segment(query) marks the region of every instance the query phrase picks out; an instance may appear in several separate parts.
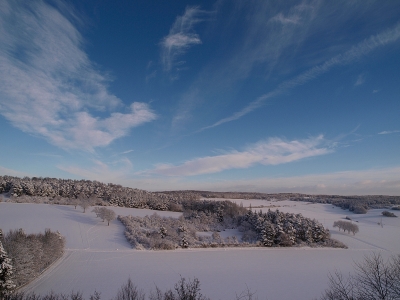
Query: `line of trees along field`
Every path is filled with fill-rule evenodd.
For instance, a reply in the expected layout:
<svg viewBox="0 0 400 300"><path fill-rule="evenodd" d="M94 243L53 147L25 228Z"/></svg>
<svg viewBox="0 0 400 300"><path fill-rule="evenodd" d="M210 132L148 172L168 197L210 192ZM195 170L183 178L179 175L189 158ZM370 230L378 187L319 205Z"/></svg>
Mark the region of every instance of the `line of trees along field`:
<svg viewBox="0 0 400 300"><path fill-rule="evenodd" d="M328 203L358 213L366 213L369 208L376 208L399 207L400 203L400 196L381 196L377 195L365 196L316 195L310 195L295 193L281 193L277 194L230 192L191 191L176 191L150 192L143 190L125 187L115 184L107 184L96 181L33 177L32 178L26 177L22 178L10 176L0 176L0 194L6 194L12 197L13 201L20 202L32 201L32 196L41 198L36 201L45 201L57 204L73 204L70 202L78 198L93 198L95 201L94 205L111 205L135 208L146 208L158 210L182 211L181 202L185 200L197 200L204 198L247 199L282 200L302 201L320 203ZM24 195L29 197L24 199Z"/></svg>

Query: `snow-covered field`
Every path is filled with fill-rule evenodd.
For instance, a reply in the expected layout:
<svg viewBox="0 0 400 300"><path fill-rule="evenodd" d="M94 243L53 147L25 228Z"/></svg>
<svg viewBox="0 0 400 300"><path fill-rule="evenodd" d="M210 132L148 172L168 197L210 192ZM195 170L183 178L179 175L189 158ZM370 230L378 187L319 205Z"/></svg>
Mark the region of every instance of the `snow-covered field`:
<svg viewBox="0 0 400 300"><path fill-rule="evenodd" d="M394 254L400 254L400 218L383 218L383 226L377 224L381 222L381 210L371 210L365 215L356 215L330 205L285 201L276 202L256 200L234 200L246 206L265 206L257 209L268 210L268 206L273 205L280 210L286 212L301 213L307 217L315 218L331 231L332 236L348 245L350 249L304 248L258 248L228 249L195 249L168 251L141 251L133 250L123 236L124 227L117 220L108 226L90 212L83 214L79 207L76 211L73 206L63 206L39 204L24 204L0 203L0 227L6 232L11 229L23 228L28 233L42 232L47 228L60 231L67 239L65 255L39 278L26 286L24 290L43 294L51 291L67 293L73 291L82 291L87 298L94 290L101 292L102 299L109 299L115 295L118 289L129 277L148 294L156 285L162 289L171 288L181 277L199 277L203 294L213 299L234 299L236 295L247 289L257 293L258 299L311 299L319 297L327 285L327 274L337 269L347 274L353 270L353 261L361 261L363 256L377 250L386 258ZM344 218L347 214L357 223L361 231L354 236L339 232L331 227L334 221ZM123 208L112 208L119 215L145 215L155 211ZM166 212L157 212L157 214L178 217L180 213Z"/></svg>

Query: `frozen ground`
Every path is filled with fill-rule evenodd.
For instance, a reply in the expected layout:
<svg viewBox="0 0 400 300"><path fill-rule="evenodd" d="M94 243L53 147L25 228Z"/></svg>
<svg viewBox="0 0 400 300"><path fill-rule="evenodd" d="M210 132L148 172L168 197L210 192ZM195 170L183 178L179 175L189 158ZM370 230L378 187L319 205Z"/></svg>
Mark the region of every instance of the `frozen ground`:
<svg viewBox="0 0 400 300"><path fill-rule="evenodd" d="M22 204L0 203L0 227L5 231L22 227L27 233L43 231L47 228L60 231L67 239L66 254L44 274L26 287L24 291L33 291L44 294L51 290L58 292L82 291L86 297L95 290L100 291L103 299L109 299L115 295L118 289L129 277L147 293L157 285L162 289L171 288L181 277L199 277L203 294L213 299L234 299L235 295L248 288L257 293L258 299L316 299L326 287L328 272L339 268L345 275L352 271L353 261L358 261L373 251L379 251L385 257L400 253L400 218L383 218L383 227L377 224L381 222L381 210L373 210L365 215L356 215L328 205L286 201L275 202L254 200L239 200L246 206L274 205L281 211L299 213L318 220L331 230L332 236L348 245L350 249L274 248L214 249L163 251L133 251L123 236L124 227L117 221L108 226L89 212L84 214L70 206L60 206L40 204ZM331 227L334 221L341 219L348 215L360 226L360 232L354 236L339 232ZM155 211L122 208L113 208L119 215L145 215ZM162 215L179 216L179 213L157 212Z"/></svg>

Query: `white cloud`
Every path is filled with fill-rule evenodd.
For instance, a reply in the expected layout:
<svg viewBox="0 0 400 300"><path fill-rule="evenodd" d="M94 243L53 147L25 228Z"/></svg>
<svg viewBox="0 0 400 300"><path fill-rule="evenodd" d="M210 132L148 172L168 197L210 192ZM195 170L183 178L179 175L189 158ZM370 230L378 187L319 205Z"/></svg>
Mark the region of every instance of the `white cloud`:
<svg viewBox="0 0 400 300"><path fill-rule="evenodd" d="M126 154L130 153L134 151L135 150L132 149L125 151L120 154Z"/></svg>
<svg viewBox="0 0 400 300"><path fill-rule="evenodd" d="M364 74L360 74L357 79L354 85L354 86L358 86L362 85L365 81L365 76Z"/></svg>
<svg viewBox="0 0 400 300"><path fill-rule="evenodd" d="M225 76L230 80L234 80L247 78L253 69L263 67L270 74L274 71L276 67L281 61L287 59L287 52L295 53L299 47L307 37L312 23L316 17L319 4L315 1L304 0L302 1L287 1L284 5L274 4L268 1L237 2L233 14L237 14L243 33L235 31L234 39L241 41L231 48L235 51L225 65L219 77ZM234 27L237 27L236 18L231 18ZM277 9L282 12L276 13Z"/></svg>
<svg viewBox="0 0 400 300"><path fill-rule="evenodd" d="M183 16L178 17L173 25L170 30L169 34L163 38L161 42L162 50L162 61L164 68L164 70L169 72L176 63L177 58L182 55L192 46L198 44L202 44L199 35L194 32L193 29L194 25L200 22L204 21L204 15L207 13L204 11L199 9L199 7L187 7Z"/></svg>
<svg viewBox="0 0 400 300"><path fill-rule="evenodd" d="M296 140L288 142L278 138L273 138L266 141L262 141L250 146L244 152L232 151L226 154L214 156L210 156L193 159L177 166L165 164L159 165L154 169L143 173L147 174L155 174L171 176L191 176L195 175L215 173L230 169L247 168L256 164L269 165L276 165L296 161L304 158L326 154L332 152L328 148L320 147L323 141L323 136L319 136L305 140Z"/></svg>
<svg viewBox="0 0 400 300"><path fill-rule="evenodd" d="M155 115L146 104L137 102L132 104L128 113L113 112L118 108L124 109L122 101L107 91L108 77L98 71L83 50L84 40L74 24L79 21L72 8L61 2L58 10L42 1L3 1L0 14L0 113L16 127L26 132L46 138L50 143L63 148L93 150L94 147L105 146L128 133L129 129L155 119ZM101 113L103 117L95 116Z"/></svg>
<svg viewBox="0 0 400 300"><path fill-rule="evenodd" d="M284 24L284 25L289 24L298 24L300 19L300 16L298 15L293 15L286 17L281 13L278 14L272 18L271 19L270 21L274 22L278 22Z"/></svg>
<svg viewBox="0 0 400 300"><path fill-rule="evenodd" d="M368 54L377 48L385 46L400 39L400 24L397 25L378 34L374 35L354 46L344 53L337 55L321 64L312 68L292 79L281 84L274 90L259 97L255 100L249 103L247 106L228 117L222 119L209 126L204 127L199 130L200 131L218 126L238 119L264 105L267 100L290 90L298 86L300 86L316 78L329 71L336 66L349 64Z"/></svg>
<svg viewBox="0 0 400 300"><path fill-rule="evenodd" d="M249 2L243 1L220 1L216 6L218 11L215 15L212 26L213 30L221 34L220 38L228 46L217 60L205 66L197 79L182 97L176 115L173 120L172 129L184 128L184 124L192 118L192 112L201 104L207 101L208 96L204 96L206 90L209 95L211 91L221 93L231 89L237 82L249 76L253 69L266 69L267 73L272 71L281 59L286 60L281 56L289 51L293 52L305 38L310 25L315 16L315 5L313 1L304 0L299 4L284 3L284 12L275 13L279 5L271 5L271 1L253 1ZM196 93L196 97L191 96ZM201 131L207 128L202 128Z"/></svg>
<svg viewBox="0 0 400 300"><path fill-rule="evenodd" d="M383 131L378 133L378 134L383 135L396 133L400 133L400 130L394 130L390 131Z"/></svg>
<svg viewBox="0 0 400 300"><path fill-rule="evenodd" d="M274 192L295 192L317 194L359 195L400 195L400 167L394 167L394 168L359 170L346 171L323 174L313 174L291 177L263 178L251 180L229 181L220 181L208 187L212 190L228 190L232 191L237 190L243 191Z"/></svg>
<svg viewBox="0 0 400 300"><path fill-rule="evenodd" d="M28 172L19 171L3 167L4 166L0 166L0 175L2 176L6 175L10 176L23 177L28 176L32 177L32 174L26 173Z"/></svg>
<svg viewBox="0 0 400 300"><path fill-rule="evenodd" d="M299 176L287 177L270 177L254 179L230 180L192 180L187 177L167 177L149 178L131 179L123 182L128 186L152 191L175 190L193 190L226 191L261 192L266 193L285 193L283 192L318 194L355 195L400 195L400 167L393 168L358 170L353 170L321 174L311 174Z"/></svg>
<svg viewBox="0 0 400 300"><path fill-rule="evenodd" d="M108 183L113 183L126 184L130 173L133 167L132 162L127 158L123 158L117 161L109 163L105 163L99 160L93 160L93 166L88 168L84 168L80 166L68 165L69 166L59 165L58 167L59 169L82 178Z"/></svg>

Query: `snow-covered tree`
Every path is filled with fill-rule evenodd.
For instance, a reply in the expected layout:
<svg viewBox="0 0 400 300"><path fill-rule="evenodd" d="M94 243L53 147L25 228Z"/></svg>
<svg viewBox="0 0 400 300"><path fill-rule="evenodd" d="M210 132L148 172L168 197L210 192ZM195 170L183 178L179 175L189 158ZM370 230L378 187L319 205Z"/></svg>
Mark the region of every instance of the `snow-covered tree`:
<svg viewBox="0 0 400 300"><path fill-rule="evenodd" d="M108 227L110 223L110 221L114 221L112 220L116 219L116 215L114 211L110 209L104 208L104 210L102 210L102 218L104 218L108 223Z"/></svg>
<svg viewBox="0 0 400 300"><path fill-rule="evenodd" d="M4 248L3 247L1 240L0 242L0 299L1 299L5 298L3 297L9 294L14 290L15 286L11 278L13 273L12 269L13 269L10 258L8 258L7 254Z"/></svg>
<svg viewBox="0 0 400 300"><path fill-rule="evenodd" d="M93 202L92 203L92 199L88 198L87 198L82 194L80 194L78 198L79 200L78 199L79 203L79 207L80 206L82 207L84 211L83 211L85 214L86 208L87 208L91 206Z"/></svg>
<svg viewBox="0 0 400 300"><path fill-rule="evenodd" d="M159 231L160 236L161 234L161 238L165 238L167 234L167 232L166 228L162 225L161 224Z"/></svg>
<svg viewBox="0 0 400 300"><path fill-rule="evenodd" d="M181 240L180 242L180 246L183 248L188 248L189 246L189 244L186 237L184 236L186 235L183 235Z"/></svg>
<svg viewBox="0 0 400 300"><path fill-rule="evenodd" d="M271 247L274 243L275 236L276 232L274 226L270 222L266 222L265 225L264 229L261 230L260 235L260 240L263 245L267 247Z"/></svg>

